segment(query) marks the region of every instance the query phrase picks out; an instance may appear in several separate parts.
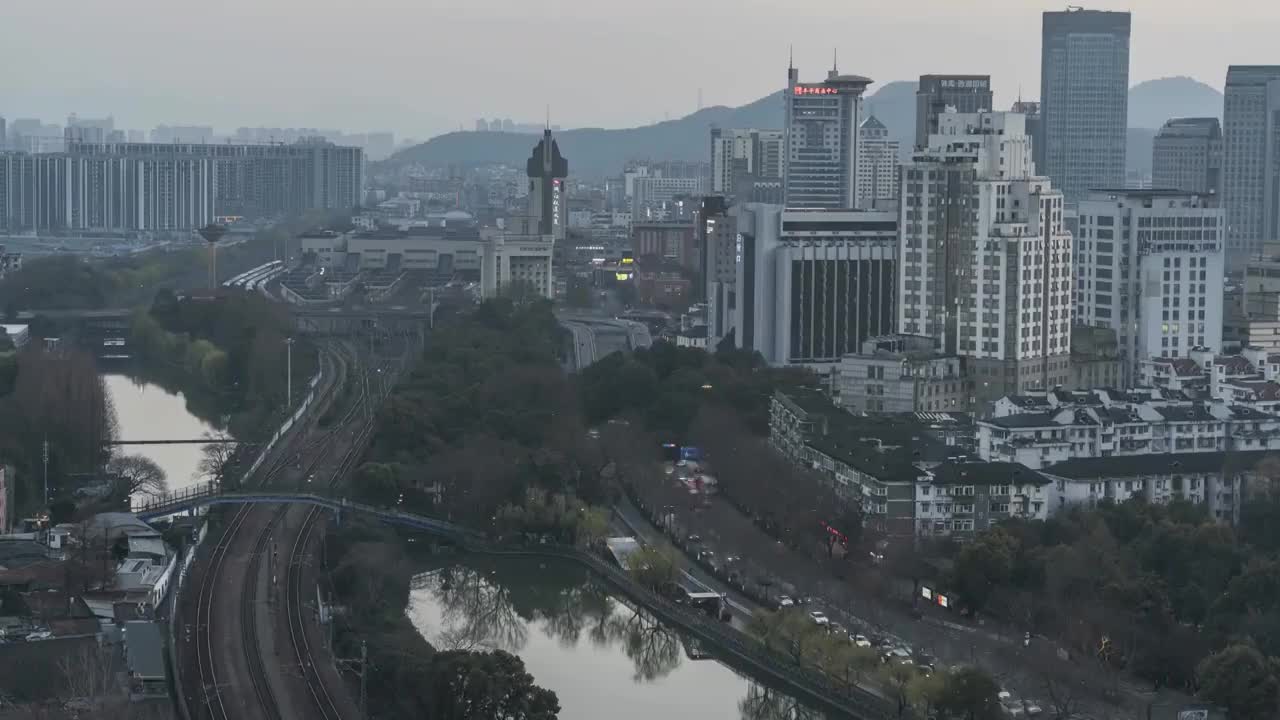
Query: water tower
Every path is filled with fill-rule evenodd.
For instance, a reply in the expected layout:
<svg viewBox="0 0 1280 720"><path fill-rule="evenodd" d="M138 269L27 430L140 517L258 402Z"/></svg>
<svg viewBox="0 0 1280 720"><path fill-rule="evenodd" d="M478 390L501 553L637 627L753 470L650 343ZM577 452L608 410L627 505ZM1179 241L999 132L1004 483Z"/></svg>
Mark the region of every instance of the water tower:
<svg viewBox="0 0 1280 720"><path fill-rule="evenodd" d="M207 241L209 252L209 288L211 292L216 292L217 286L216 255L216 243L227 233L228 229L224 224L211 223L197 230L201 237Z"/></svg>

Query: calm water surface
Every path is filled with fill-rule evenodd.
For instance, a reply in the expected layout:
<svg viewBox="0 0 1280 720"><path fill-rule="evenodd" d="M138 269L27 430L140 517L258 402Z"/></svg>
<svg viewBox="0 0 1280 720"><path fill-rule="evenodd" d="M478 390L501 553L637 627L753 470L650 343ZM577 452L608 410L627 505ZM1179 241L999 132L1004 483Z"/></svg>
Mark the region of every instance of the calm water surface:
<svg viewBox="0 0 1280 720"><path fill-rule="evenodd" d="M583 569L560 562L469 558L462 563L429 568L414 578L408 613L418 631L438 649L503 649L519 655L538 684L558 693L561 720L642 720L688 718L703 720L817 720L822 717L782 694L762 686L713 659L691 659L691 648L679 635L612 596Z"/></svg>
<svg viewBox="0 0 1280 720"><path fill-rule="evenodd" d="M103 380L114 405L119 428L119 438L125 440L163 440L200 438L207 432L214 432L214 427L190 412L181 393L172 393L158 385L138 380L123 374L103 374ZM182 489L201 481L196 475L201 455L201 444L184 444L180 445L143 445L122 447L124 453L143 455L153 460L165 471L170 490Z"/></svg>

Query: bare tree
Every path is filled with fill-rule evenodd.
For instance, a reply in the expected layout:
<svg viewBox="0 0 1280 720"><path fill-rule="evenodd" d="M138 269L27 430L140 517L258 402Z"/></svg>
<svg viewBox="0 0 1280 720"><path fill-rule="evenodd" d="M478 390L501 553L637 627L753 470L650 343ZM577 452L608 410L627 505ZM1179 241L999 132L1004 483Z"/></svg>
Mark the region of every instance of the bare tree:
<svg viewBox="0 0 1280 720"><path fill-rule="evenodd" d="M127 497L136 494L151 496L163 495L168 489L166 474L152 459L139 455L120 455L114 457L108 462L107 472L117 477L117 492Z"/></svg>
<svg viewBox="0 0 1280 720"><path fill-rule="evenodd" d="M229 434L220 431L216 433L206 432L203 437L213 442L208 443L201 448L202 455L197 468L200 477L210 482L225 485L235 454L237 445L232 440Z"/></svg>
<svg viewBox="0 0 1280 720"><path fill-rule="evenodd" d="M1077 715L1083 708L1079 690L1064 679L1045 672L1042 677L1043 685L1052 720L1067 720Z"/></svg>
<svg viewBox="0 0 1280 720"><path fill-rule="evenodd" d="M57 664L64 681L69 700L84 700L93 701L108 700L110 696L123 694L116 681L119 669L117 659L109 646L82 644L74 651L60 658Z"/></svg>

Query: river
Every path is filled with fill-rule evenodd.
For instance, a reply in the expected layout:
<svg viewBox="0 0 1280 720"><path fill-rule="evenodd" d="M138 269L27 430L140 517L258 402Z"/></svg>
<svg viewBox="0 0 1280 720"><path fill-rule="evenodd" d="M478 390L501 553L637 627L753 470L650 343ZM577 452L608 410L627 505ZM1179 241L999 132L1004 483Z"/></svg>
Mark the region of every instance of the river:
<svg viewBox="0 0 1280 720"><path fill-rule="evenodd" d="M193 414L188 408L186 399L181 392L172 392L156 384L118 373L107 373L102 376L116 413L118 426L118 437L123 440L156 440L197 439L215 430L214 426ZM197 470L201 457L201 444L180 444L176 445L143 445L122 447L123 453L141 455L152 459L165 473L170 491L185 488L198 483Z"/></svg>
<svg viewBox="0 0 1280 720"><path fill-rule="evenodd" d="M650 720L664 717L709 720L813 720L822 717L783 694L756 683L713 659L691 659L690 648L680 635L614 597L584 569L563 562L470 558L461 563L429 566L413 579L408 615L419 632L438 649L502 649L520 656L537 684L557 692L563 720Z"/></svg>

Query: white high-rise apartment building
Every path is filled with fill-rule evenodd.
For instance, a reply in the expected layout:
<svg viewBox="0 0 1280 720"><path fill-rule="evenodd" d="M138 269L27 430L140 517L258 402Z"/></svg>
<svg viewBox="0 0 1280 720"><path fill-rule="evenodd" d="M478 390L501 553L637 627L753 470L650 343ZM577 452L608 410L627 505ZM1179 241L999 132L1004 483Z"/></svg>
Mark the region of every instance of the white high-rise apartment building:
<svg viewBox="0 0 1280 720"><path fill-rule="evenodd" d="M898 158L899 142L890 138L887 127L872 115L864 120L859 129L856 198L857 207L867 209L875 208L878 202L895 201L899 196Z"/></svg>
<svg viewBox="0 0 1280 720"><path fill-rule="evenodd" d="M1131 13L1077 9L1058 12L1045 12L1043 16L1041 74L1041 105L1044 167L1039 170L1049 176L1070 202L1079 202L1091 189L1124 187L1126 174L1127 114Z"/></svg>
<svg viewBox="0 0 1280 720"><path fill-rule="evenodd" d="M903 170L900 227L899 332L936 337L944 353L971 357L977 399L987 400L1037 387L1050 387L1068 382L1072 302L1070 276L1072 265L1071 235L1063 226L1063 195L1035 171L1023 114L1002 112L963 113L947 112L938 117L938 131Z"/></svg>
<svg viewBox="0 0 1280 720"><path fill-rule="evenodd" d="M1225 88L1223 128L1223 200L1226 211L1228 264L1233 269L1243 268L1247 260L1258 255L1264 244L1280 240L1280 66L1231 66L1228 71Z"/></svg>
<svg viewBox="0 0 1280 720"><path fill-rule="evenodd" d="M856 205L855 187L857 177L858 147L863 93L872 80L856 75L840 75L834 67L823 82L816 84L800 83L798 72L793 66L788 72L788 86L785 105L786 145L784 176L784 203L787 208L808 209L853 209Z"/></svg>
<svg viewBox="0 0 1280 720"><path fill-rule="evenodd" d="M1075 322L1115 329L1124 361L1122 371L1126 387L1136 383L1141 361L1156 357L1187 358L1194 347L1219 352L1222 338L1224 262L1223 212L1212 197L1174 190L1130 190L1097 190L1079 204L1079 229L1075 243Z"/></svg>

